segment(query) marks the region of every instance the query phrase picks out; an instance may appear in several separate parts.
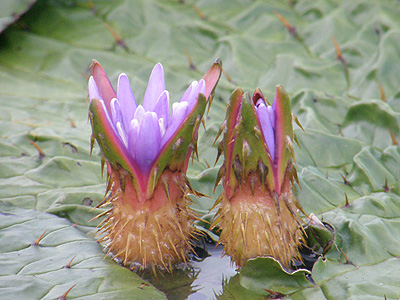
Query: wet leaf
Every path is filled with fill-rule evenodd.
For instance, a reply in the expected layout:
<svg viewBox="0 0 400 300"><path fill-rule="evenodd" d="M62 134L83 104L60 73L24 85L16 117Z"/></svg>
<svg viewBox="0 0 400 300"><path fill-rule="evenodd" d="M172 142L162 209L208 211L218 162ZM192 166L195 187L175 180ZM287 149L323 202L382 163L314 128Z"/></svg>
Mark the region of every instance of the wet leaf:
<svg viewBox="0 0 400 300"><path fill-rule="evenodd" d="M398 299L400 295L399 261L400 251L400 151L395 142L399 141L400 88L398 82L400 75L400 9L395 1L364 0L348 1L331 0L265 1L192 0L178 1L150 0L89 1L85 0L39 1L27 11L32 1L3 0L0 5L0 234L0 299L58 298L75 284L68 296L72 299L164 299L164 295L149 285L142 285L142 279L108 259L103 260L103 251L92 236L96 222L87 222L100 211L91 209L103 200L106 179L101 177L100 151L96 145L90 158L90 126L88 122L87 81L91 60L95 57L106 69L112 83L122 71L129 76L139 104L143 97L150 72L155 63L162 62L172 102L178 101L189 84L202 76L218 56L222 59L224 71L216 91L212 107L205 120L207 132L200 126L198 146L200 159L189 166L188 176L194 188L210 197L195 198L193 207L204 221L198 223L199 228L207 228L216 211L209 211L222 190L220 186L213 192L215 180L223 158L214 166L218 145L211 146L226 114L225 108L230 95L237 86L250 93L259 87L271 104L275 93L275 86L280 83L289 94L292 108L306 132L293 125L300 147L294 146L300 185L295 187L297 198L307 213L312 213L335 227L335 244L327 254L316 262L312 271L313 285L304 279L304 274L288 275L269 259L261 258L250 262L249 269L222 282L227 266L211 271L207 261L219 267L219 252L194 265L199 278L220 278L212 282L195 279L188 290L199 291L188 298L204 295L211 298L215 292L222 299L259 299L269 294L266 289L293 299ZM277 16L276 11L295 29L290 33ZM46 231L40 247L30 245ZM337 43L342 59L338 59L332 36ZM71 269L62 269L75 256ZM185 283L186 278L174 285L178 287ZM219 239L215 231L210 236Z"/></svg>

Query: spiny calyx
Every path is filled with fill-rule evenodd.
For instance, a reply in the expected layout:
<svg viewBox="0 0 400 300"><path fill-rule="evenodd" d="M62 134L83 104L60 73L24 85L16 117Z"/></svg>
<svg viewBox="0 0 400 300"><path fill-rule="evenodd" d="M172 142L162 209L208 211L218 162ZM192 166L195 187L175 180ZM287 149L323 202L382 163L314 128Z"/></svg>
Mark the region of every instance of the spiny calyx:
<svg viewBox="0 0 400 300"><path fill-rule="evenodd" d="M187 179L183 173L166 170L161 175L152 195L145 201L141 201L138 197L129 174L119 170L113 170L110 175L111 189L110 194L101 206L112 205L106 217L102 222L100 231L101 241L105 243L108 254L122 263L133 268L139 267L144 268L149 265L153 268L160 267L170 271L175 263L186 262L188 252L191 248L190 240L196 233L191 221L196 218L193 212L188 206L190 202L189 193L194 193L187 184Z"/></svg>

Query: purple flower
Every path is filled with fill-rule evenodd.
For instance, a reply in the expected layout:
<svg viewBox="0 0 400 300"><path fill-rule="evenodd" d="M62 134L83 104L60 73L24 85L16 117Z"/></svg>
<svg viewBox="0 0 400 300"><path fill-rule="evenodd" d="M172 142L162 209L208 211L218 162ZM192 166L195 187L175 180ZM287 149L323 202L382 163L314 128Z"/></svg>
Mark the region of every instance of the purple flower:
<svg viewBox="0 0 400 300"><path fill-rule="evenodd" d="M95 98L101 101L108 119L114 131L127 150L131 158L138 167L142 173L147 173L163 148L168 142L196 105L200 93L207 96L206 91L206 83L204 79L197 81L193 81L178 103L173 103L171 113L170 112L170 94L165 88L163 67L159 62L152 70L142 104L137 105L134 95L131 89L128 77L124 74L120 75L118 80L117 93L115 94L101 66L97 64L98 71L92 75L89 80L89 97L90 101Z"/></svg>
<svg viewBox="0 0 400 300"><path fill-rule="evenodd" d="M254 97L261 97L257 99L252 99L256 101L255 104L256 111L261 127L263 134L265 140L271 156L273 162L275 158L275 124L276 117L275 119L276 109L276 98L275 98L272 106L266 104L264 99L260 93L255 93Z"/></svg>
<svg viewBox="0 0 400 300"><path fill-rule="evenodd" d="M105 245L108 253L127 266L145 268L149 265L172 271L172 264L187 261L187 254L191 247L189 242L195 231L192 221L195 217L189 208L188 193L196 194L185 176L190 156L196 149L198 129L207 106L211 101L211 95L219 79L222 69L219 61L215 62L201 80L192 82L178 103L173 103L170 112L170 93L165 89L163 68L161 64L157 64L152 71L142 104L138 105L132 92L128 78L124 73L119 76L116 94L99 62L94 61L89 82L89 117L92 128L91 147L97 139L102 155L102 165L107 164L108 179L106 196L100 206L104 207L110 205L111 209L107 211L107 217L101 223L100 235L105 233L100 239Z"/></svg>

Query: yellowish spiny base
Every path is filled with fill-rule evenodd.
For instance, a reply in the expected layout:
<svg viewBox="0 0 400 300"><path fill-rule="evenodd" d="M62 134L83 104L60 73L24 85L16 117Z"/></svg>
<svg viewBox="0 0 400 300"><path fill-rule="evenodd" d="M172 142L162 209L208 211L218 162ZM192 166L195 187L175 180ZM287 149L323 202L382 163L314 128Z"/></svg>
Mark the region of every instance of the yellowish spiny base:
<svg viewBox="0 0 400 300"><path fill-rule="evenodd" d="M122 190L119 180L120 177L111 175L113 182L109 198L112 207L100 230L105 234L101 239L106 245L106 250L118 261L127 266L144 269L148 266L171 270L173 264L180 262L186 262L188 252L191 248L189 240L193 235L195 230L191 221L195 217L188 207L188 200L184 187L182 173L166 171L161 176L159 183L156 187L151 198L144 201L137 198L136 194L129 180L124 179L124 190ZM167 197L166 188L170 192Z"/></svg>
<svg viewBox="0 0 400 300"><path fill-rule="evenodd" d="M283 189L276 202L271 192L266 189L262 190L261 184L256 184L252 193L247 181L257 182L259 177L250 175L237 189L231 199L227 199L223 196L216 220L213 226L218 226L221 231L219 243L224 244L224 255L229 255L231 259L238 267L242 267L248 259L263 256L271 256L280 261L284 267L289 267L291 260L300 258L298 247L300 243L301 233L299 227L299 220L296 214L297 209L294 203L294 198L290 181L286 178Z"/></svg>

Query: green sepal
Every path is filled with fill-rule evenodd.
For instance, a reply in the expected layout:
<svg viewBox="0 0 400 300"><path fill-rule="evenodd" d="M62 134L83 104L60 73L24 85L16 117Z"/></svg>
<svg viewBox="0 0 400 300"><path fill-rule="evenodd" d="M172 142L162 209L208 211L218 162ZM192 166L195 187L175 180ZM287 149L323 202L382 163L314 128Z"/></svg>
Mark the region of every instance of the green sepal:
<svg viewBox="0 0 400 300"><path fill-rule="evenodd" d="M173 171L178 170L182 172L186 172L190 156L193 150L196 150L197 138L197 132L207 104L207 100L204 94L199 94L198 100L192 111L170 139L168 143L165 144L149 172L149 176L147 190L148 195L151 195L163 171L167 168Z"/></svg>
<svg viewBox="0 0 400 300"><path fill-rule="evenodd" d="M230 99L230 104L227 110L226 125L226 132L224 138L224 148L226 175L226 184L225 188L229 188L234 190L241 180L247 177L252 171L260 177L260 182L265 184L273 190L274 184L274 177L271 158L264 142L260 126L257 120L257 116L255 108L248 93L243 94L242 89L237 88L233 93Z"/></svg>
<svg viewBox="0 0 400 300"><path fill-rule="evenodd" d="M242 122L239 133L237 137L237 145L234 156L239 155L239 156L243 162L243 169L245 174L249 174L251 172L255 172L259 174L261 182L262 182L272 188L274 185L274 180L272 162L271 158L261 132L262 132L261 128L257 120L257 114L249 94L245 93L242 103L242 108L241 112Z"/></svg>
<svg viewBox="0 0 400 300"><path fill-rule="evenodd" d="M224 188L228 198L231 191L232 191L236 188L238 183L236 177L232 171L232 165L234 157L233 152L236 142L233 141L235 135L239 125L238 122L238 118L240 114L243 95L244 93L242 89L238 86L231 95L227 109L225 123L224 136L222 141L224 156L224 165L220 168L225 168L225 172Z"/></svg>
<svg viewBox="0 0 400 300"><path fill-rule="evenodd" d="M276 120L275 137L275 164L276 162L275 181L276 182L275 189L279 195L284 178L288 165L292 158L293 147L292 143L293 139L293 135L292 118L290 100L287 93L281 85L276 85L276 95L275 102L276 100L275 116Z"/></svg>
<svg viewBox="0 0 400 300"><path fill-rule="evenodd" d="M116 134L111 122L105 110L105 107L99 99L92 99L89 109L89 118L91 123L93 135L100 147L103 154L114 169L122 168L130 173L132 182L138 193L141 194L146 190L144 188L146 183L138 168L132 160L129 153Z"/></svg>

